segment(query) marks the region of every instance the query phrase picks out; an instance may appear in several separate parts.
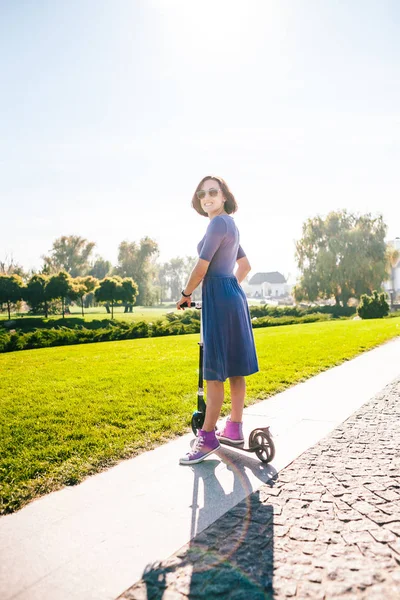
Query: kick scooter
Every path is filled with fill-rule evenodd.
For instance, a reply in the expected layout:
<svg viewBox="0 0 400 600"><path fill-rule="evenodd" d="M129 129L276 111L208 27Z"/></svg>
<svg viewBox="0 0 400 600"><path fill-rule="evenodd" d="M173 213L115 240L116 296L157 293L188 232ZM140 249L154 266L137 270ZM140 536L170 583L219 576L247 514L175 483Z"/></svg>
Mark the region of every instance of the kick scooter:
<svg viewBox="0 0 400 600"><path fill-rule="evenodd" d="M225 440L219 440L221 444L246 452L253 453L255 452L257 457L264 463L268 463L272 461L275 455L275 447L268 427L260 427L251 431L247 445L244 441L242 445L232 444ZM203 328L201 315L200 311L200 331L199 354L199 371L197 401L197 410L193 412L191 420L191 425L193 433L197 435L198 430L202 428L205 419L206 405L203 384ZM201 311L202 305L202 301L192 302L190 306ZM181 305L189 307L188 303Z"/></svg>

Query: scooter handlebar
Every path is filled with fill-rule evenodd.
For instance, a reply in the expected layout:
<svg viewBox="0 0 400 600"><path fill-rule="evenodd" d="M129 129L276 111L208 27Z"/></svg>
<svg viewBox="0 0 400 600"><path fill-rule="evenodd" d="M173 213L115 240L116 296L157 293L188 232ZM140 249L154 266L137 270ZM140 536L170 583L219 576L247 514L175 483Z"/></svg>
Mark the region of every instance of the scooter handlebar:
<svg viewBox="0 0 400 600"><path fill-rule="evenodd" d="M197 302L192 301L189 306L188 302L186 302L180 306L184 307L182 308L192 308L201 309L202 305L202 303L201 301L197 301Z"/></svg>

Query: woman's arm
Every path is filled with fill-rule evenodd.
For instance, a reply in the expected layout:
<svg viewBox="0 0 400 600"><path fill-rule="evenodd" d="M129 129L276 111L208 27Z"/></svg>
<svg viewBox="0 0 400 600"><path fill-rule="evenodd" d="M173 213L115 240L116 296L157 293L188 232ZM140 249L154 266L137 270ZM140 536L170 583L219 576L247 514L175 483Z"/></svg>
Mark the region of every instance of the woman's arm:
<svg viewBox="0 0 400 600"><path fill-rule="evenodd" d="M246 275L250 272L251 268L251 266L246 256L242 256L244 257L238 259L237 261L238 267L236 271L235 275L239 283L239 284L245 279Z"/></svg>
<svg viewBox="0 0 400 600"><path fill-rule="evenodd" d="M208 269L210 262L203 259L199 258L197 262L192 271L188 281L183 291L186 295L190 293L190 297L186 297L182 296L177 305L178 310L181 309L181 305L186 302L191 303L191 295L198 286L203 279Z"/></svg>

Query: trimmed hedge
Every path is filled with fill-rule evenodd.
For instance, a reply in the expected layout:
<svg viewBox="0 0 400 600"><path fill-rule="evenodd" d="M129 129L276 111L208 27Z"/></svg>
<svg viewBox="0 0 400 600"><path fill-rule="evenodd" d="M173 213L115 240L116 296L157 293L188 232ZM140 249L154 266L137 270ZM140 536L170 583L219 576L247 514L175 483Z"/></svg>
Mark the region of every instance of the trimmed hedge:
<svg viewBox="0 0 400 600"><path fill-rule="evenodd" d="M301 307L299 306L281 306L261 305L259 306L249 306L251 317L262 317L266 316L275 317L282 317L286 316L297 317L302 317L311 314L319 314L317 313L332 315L332 318L350 317L356 314L356 307L330 305L322 306Z"/></svg>
<svg viewBox="0 0 400 600"><path fill-rule="evenodd" d="M168 323L158 320L153 324L142 321L134 323L119 321L107 321L105 328L91 329L77 325L73 327L61 326L50 328L44 328L27 331L0 329L0 352L7 352L19 350L43 348L47 347L100 342L171 335L178 335L190 333L198 333L200 329L199 319L194 319L188 323L184 323L178 320Z"/></svg>
<svg viewBox="0 0 400 600"><path fill-rule="evenodd" d="M200 332L200 321L198 311L186 311L181 315L168 315L167 322L160 320L150 323L142 321L134 323L121 321L107 321L105 328L91 329L76 324L73 328L65 326L37 329L30 331L25 331L0 329L0 352L8 352L29 349L35 349L47 347L122 340L129 339L175 335L181 335ZM297 317L286 316L277 318L270 317L252 318L252 324L254 328L276 326L319 321L325 321L331 319L331 315L314 314Z"/></svg>
<svg viewBox="0 0 400 600"><path fill-rule="evenodd" d="M31 317L27 318L19 317L10 321L0 321L0 332L2 327L9 329L17 329L26 332L33 331L37 329L51 329L60 327L64 327L70 329L79 328L83 327L87 329L98 329L106 327L111 323L117 323L117 320L107 319L96 319L91 321L87 321L83 318L79 317L69 317L66 319L61 318L55 319L47 319L43 317Z"/></svg>
<svg viewBox="0 0 400 600"><path fill-rule="evenodd" d="M323 321L327 321L332 319L332 315L328 314L311 314L309 315L305 315L302 317L292 317L288 316L278 317L268 317L252 318L252 324L253 328L262 327L266 327L297 324L308 323Z"/></svg>

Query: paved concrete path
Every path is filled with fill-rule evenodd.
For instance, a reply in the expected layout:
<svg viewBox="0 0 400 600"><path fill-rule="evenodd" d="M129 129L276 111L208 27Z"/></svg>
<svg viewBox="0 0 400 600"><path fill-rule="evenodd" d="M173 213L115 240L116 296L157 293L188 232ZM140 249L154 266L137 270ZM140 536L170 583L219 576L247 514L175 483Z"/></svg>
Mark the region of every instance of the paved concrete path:
<svg viewBox="0 0 400 600"><path fill-rule="evenodd" d="M399 600L400 594L400 377L354 414L343 424L234 508L167 560L148 566L142 579L120 596L119 600L193 600L221 598L228 600L285 600L290 599L339 600Z"/></svg>
<svg viewBox="0 0 400 600"><path fill-rule="evenodd" d="M396 339L245 410L246 429L270 424L275 438L277 453L272 465L263 465L255 457L225 448L196 467L180 467L177 459L186 452L193 435L189 434L156 449L121 463L114 468L89 478L78 486L68 487L37 500L18 512L0 519L0 597L4 600L18 599L41 600L113 600L142 575L148 565L169 556L272 478L302 453L341 423L400 373L400 339Z"/></svg>

